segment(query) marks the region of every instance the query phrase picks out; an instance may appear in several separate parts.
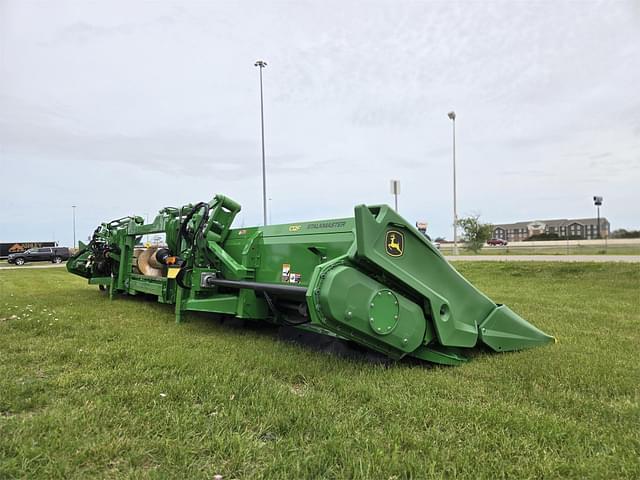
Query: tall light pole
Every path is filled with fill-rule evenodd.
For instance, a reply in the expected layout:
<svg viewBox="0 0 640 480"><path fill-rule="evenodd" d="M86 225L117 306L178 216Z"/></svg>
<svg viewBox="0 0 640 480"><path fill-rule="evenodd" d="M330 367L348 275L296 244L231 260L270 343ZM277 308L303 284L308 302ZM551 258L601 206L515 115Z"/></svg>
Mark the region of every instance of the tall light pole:
<svg viewBox="0 0 640 480"><path fill-rule="evenodd" d="M458 256L457 229L457 223L458 219L457 214L456 174L456 152L455 129L455 123L456 115L455 111L448 112L448 118L452 120L453 130L453 216L454 238L454 254Z"/></svg>
<svg viewBox="0 0 640 480"><path fill-rule="evenodd" d="M76 205L72 205L73 219L73 248L76 248L76 217L75 213L76 209Z"/></svg>
<svg viewBox="0 0 640 480"><path fill-rule="evenodd" d="M400 192L400 181L398 180L391 180L390 184L391 186L391 192L394 196L394 199L395 211L398 212L398 195Z"/></svg>
<svg viewBox="0 0 640 480"><path fill-rule="evenodd" d="M264 131L264 119L263 96L263 89L262 70L268 65L264 60L259 60L255 62L254 66L259 67L260 87L260 95L261 117L262 158L262 171L263 193L263 219L264 225L267 225L267 205L266 182L266 171L265 154Z"/></svg>
<svg viewBox="0 0 640 480"><path fill-rule="evenodd" d="M150 246L149 238L149 234L147 232L145 246L146 247ZM146 222L147 226L149 222L149 214L147 213L145 213Z"/></svg>
<svg viewBox="0 0 640 480"><path fill-rule="evenodd" d="M603 201L603 197L601 196L594 196L593 198L594 204L597 208L597 238L600 239L601 237L600 206L601 206Z"/></svg>

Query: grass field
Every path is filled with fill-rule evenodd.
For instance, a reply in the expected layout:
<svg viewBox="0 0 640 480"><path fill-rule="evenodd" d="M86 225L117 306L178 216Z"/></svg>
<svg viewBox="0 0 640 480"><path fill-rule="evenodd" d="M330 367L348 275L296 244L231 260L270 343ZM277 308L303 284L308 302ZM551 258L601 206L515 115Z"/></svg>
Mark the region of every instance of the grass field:
<svg viewBox="0 0 640 480"><path fill-rule="evenodd" d="M192 316L187 324L174 325L172 308L151 301L129 298L112 301L63 269L0 271L0 478L211 478L217 473L230 478L351 478L374 479L427 478L640 478L640 348L640 269L637 264L456 263L458 269L496 301L505 304L560 340L556 345L512 354L482 354L462 367L436 367L403 362L387 366L342 359L277 340L272 330L233 329L206 316Z"/></svg>

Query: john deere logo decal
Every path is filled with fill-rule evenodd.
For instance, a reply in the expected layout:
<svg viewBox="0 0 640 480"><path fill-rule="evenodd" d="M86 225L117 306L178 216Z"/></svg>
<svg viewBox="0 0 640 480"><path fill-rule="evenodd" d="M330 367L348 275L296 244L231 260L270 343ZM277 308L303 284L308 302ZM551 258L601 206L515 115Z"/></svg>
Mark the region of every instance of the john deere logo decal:
<svg viewBox="0 0 640 480"><path fill-rule="evenodd" d="M404 236L401 232L394 230L388 230L386 234L386 253L391 256L398 257L403 255L404 247Z"/></svg>

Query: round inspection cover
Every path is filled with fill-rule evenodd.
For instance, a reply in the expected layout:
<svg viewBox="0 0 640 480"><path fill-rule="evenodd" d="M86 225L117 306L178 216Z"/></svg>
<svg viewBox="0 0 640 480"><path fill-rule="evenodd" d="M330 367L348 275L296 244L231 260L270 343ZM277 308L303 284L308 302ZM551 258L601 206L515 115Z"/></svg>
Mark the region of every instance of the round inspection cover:
<svg viewBox="0 0 640 480"><path fill-rule="evenodd" d="M383 289L377 292L370 301L369 308L369 322L374 332L380 335L386 335L392 332L395 328L398 322L399 312L399 303L395 294L391 290Z"/></svg>

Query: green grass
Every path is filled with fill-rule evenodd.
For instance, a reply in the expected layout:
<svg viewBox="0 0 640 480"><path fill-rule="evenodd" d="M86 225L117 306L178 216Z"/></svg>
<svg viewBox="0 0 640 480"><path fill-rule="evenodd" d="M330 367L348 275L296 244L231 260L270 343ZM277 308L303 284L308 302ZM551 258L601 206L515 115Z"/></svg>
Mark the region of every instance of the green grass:
<svg viewBox="0 0 640 480"><path fill-rule="evenodd" d="M176 326L170 307L141 299L123 298L113 301L62 269L10 270L0 273L0 478L210 478L219 473L226 478L365 478L640 478L639 346L640 342L640 269L634 264L456 263L458 269L496 301L506 304L560 341L555 345L511 354L482 354L462 367L436 367L403 362L386 366L342 359L276 340L270 330L232 329L204 315L190 317L190 322Z"/></svg>

